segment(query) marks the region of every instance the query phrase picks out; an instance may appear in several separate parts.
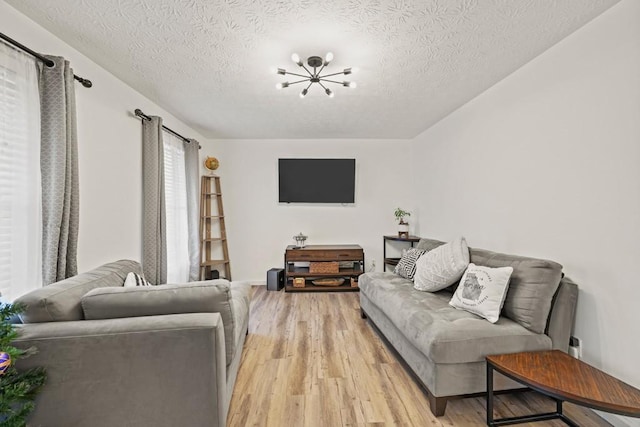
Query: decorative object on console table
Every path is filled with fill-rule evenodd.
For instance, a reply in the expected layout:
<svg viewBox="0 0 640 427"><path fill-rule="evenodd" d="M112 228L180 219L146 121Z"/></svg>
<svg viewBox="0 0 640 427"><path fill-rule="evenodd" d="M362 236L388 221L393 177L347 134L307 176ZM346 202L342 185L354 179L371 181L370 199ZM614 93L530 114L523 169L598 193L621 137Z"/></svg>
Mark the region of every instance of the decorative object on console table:
<svg viewBox="0 0 640 427"><path fill-rule="evenodd" d="M390 241L402 242L406 242L410 243L410 247L413 247L415 243L420 241L421 237L415 236L410 235L406 237L401 237L394 235L384 235L383 238L383 258L384 264L383 271L387 271L387 266L393 266L397 265L400 258L388 258L386 252L387 254L387 243Z"/></svg>
<svg viewBox="0 0 640 427"><path fill-rule="evenodd" d="M403 219L407 216L411 216L410 212L404 210L398 207L394 212L394 216L395 216L399 226L398 231L398 236L402 238L409 238L409 224Z"/></svg>
<svg viewBox="0 0 640 427"><path fill-rule="evenodd" d="M296 247L300 248L304 248L306 244L306 241L308 237L301 232L297 235L293 236L293 238L296 242Z"/></svg>
<svg viewBox="0 0 640 427"><path fill-rule="evenodd" d="M304 288L306 283L305 278L303 277L295 277L293 280L293 287L298 288Z"/></svg>
<svg viewBox="0 0 640 427"><path fill-rule="evenodd" d="M332 286L330 287L340 286L345 282L345 278L325 278L321 279L318 279L312 280L312 284L316 286Z"/></svg>
<svg viewBox="0 0 640 427"><path fill-rule="evenodd" d="M340 269L339 262L335 261L319 261L321 262L311 261L309 267L309 273L319 273L338 274Z"/></svg>
<svg viewBox="0 0 640 427"><path fill-rule="evenodd" d="M294 244L286 247L285 256L285 288L286 292L305 291L359 291L358 286L352 286L351 278L356 278L364 272L364 253L361 247L357 245L308 245L303 248L297 248ZM324 278L343 279L341 286L315 286L312 281ZM295 279L303 278L303 286L296 285Z"/></svg>

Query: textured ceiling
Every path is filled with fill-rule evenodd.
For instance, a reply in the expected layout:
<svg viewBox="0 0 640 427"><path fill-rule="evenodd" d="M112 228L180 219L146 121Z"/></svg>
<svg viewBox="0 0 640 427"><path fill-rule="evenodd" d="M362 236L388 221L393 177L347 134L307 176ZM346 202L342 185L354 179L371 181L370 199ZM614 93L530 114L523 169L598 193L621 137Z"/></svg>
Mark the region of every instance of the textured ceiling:
<svg viewBox="0 0 640 427"><path fill-rule="evenodd" d="M133 87L210 138L412 138L618 2L610 0L215 0L6 0L12 5ZM290 56L295 51L302 57L323 55L330 50L336 55L327 72L353 66L359 71L348 79L358 83L357 89L335 87L335 98L329 98L315 86L304 100L299 98L300 85L276 91L275 84L286 79L273 73L278 66L295 72Z"/></svg>

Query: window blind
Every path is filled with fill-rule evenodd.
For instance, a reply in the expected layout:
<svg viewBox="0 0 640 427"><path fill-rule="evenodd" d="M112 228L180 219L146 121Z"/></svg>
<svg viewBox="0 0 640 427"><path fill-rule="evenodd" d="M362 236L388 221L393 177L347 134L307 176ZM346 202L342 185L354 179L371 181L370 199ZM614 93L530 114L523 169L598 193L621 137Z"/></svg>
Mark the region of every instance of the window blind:
<svg viewBox="0 0 640 427"><path fill-rule="evenodd" d="M184 141L163 130L165 191L166 221L167 245L167 283L183 283L189 281L189 260L187 200Z"/></svg>
<svg viewBox="0 0 640 427"><path fill-rule="evenodd" d="M25 293L42 286L41 257L42 224L41 220L40 145L40 107L38 89L37 67L34 59L0 42L0 294L3 301L8 302Z"/></svg>

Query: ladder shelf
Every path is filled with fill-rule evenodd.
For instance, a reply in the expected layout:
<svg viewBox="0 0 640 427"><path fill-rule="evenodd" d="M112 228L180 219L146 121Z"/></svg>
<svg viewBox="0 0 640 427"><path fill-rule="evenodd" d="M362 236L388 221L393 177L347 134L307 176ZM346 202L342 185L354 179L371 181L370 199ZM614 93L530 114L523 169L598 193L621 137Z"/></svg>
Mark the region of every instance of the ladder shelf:
<svg viewBox="0 0 640 427"><path fill-rule="evenodd" d="M200 280L206 280L211 279L214 267L223 267L224 275L224 279L231 280L231 272L227 240L225 220L222 199L222 194L220 181L220 177L215 175L203 175L201 181L200 216L200 237L201 249Z"/></svg>

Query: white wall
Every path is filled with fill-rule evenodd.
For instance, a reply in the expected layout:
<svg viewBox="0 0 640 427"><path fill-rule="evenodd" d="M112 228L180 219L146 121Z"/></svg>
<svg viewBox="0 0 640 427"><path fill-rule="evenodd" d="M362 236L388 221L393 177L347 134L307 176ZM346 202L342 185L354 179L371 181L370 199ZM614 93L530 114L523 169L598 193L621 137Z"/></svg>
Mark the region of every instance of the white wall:
<svg viewBox="0 0 640 427"><path fill-rule="evenodd" d="M416 138L414 160L416 194L420 195L420 234L448 240L460 234L466 236L470 245L505 252L553 259L563 264L565 273L579 283L580 291L575 335L583 339L585 360L640 388L640 342L635 328L640 321L640 291L636 270L640 255L640 1L624 0L604 14ZM629 424L640 425L637 421L625 420Z"/></svg>
<svg viewBox="0 0 640 427"><path fill-rule="evenodd" d="M266 281L266 270L273 267L282 267L285 247L294 243L292 237L301 231L309 236L307 244L359 244L364 248L367 267L374 258L378 272L382 270L382 235L398 232L393 215L394 207L400 206L408 210L413 210L413 198L410 190L411 174L411 140L328 140L243 140L219 141L218 150L204 146L201 154L219 157L221 165L219 171L221 178L233 279L237 280ZM287 157L316 158L356 158L356 203L352 205L279 204L278 199L278 159Z"/></svg>
<svg viewBox="0 0 640 427"><path fill-rule="evenodd" d="M4 33L38 52L63 56L70 61L76 74L92 80L94 88L88 89L76 83L79 151L80 213L79 248L78 263L81 272L106 262L123 258L141 260L141 121L133 116L133 109L140 108L146 113L163 117L165 124L186 136L202 140L201 136L161 108L31 20L5 3L0 1L0 29Z"/></svg>

